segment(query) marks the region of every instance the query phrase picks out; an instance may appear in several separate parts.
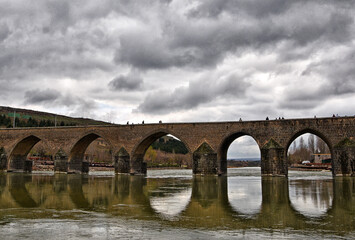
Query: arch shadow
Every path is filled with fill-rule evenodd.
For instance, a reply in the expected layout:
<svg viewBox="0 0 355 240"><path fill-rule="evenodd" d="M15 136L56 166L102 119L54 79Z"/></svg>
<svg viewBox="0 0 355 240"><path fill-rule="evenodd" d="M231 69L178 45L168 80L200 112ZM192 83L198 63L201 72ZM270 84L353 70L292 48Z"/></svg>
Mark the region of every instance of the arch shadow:
<svg viewBox="0 0 355 240"><path fill-rule="evenodd" d="M12 197L16 203L20 206L24 208L34 208L39 206L39 204L35 201L27 190L25 184L28 182L32 182L32 178L29 176L25 176L21 174L17 175L10 175L9 178L9 191Z"/></svg>

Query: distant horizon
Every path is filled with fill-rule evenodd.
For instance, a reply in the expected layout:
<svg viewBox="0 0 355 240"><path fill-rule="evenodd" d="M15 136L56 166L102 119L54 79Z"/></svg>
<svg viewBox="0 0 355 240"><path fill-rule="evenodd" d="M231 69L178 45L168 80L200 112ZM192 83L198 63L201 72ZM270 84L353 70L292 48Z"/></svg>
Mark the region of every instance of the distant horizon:
<svg viewBox="0 0 355 240"><path fill-rule="evenodd" d="M261 159L259 158L227 158L227 161L261 161Z"/></svg>

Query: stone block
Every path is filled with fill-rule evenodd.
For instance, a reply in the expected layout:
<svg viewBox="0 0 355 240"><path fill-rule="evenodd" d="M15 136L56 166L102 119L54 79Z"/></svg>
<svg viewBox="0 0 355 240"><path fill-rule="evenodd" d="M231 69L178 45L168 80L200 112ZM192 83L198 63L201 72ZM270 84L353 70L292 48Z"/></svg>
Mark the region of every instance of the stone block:
<svg viewBox="0 0 355 240"><path fill-rule="evenodd" d="M143 161L144 157L144 155L137 155L132 161L131 163L130 174L135 175L137 175L146 174L147 170L147 166L145 162Z"/></svg>
<svg viewBox="0 0 355 240"><path fill-rule="evenodd" d="M2 148L0 148L0 171L8 169L7 168L7 156L4 149Z"/></svg>
<svg viewBox="0 0 355 240"><path fill-rule="evenodd" d="M261 171L262 175L267 176L287 176L288 172L287 165L285 158L285 152L284 148L281 147L273 144L271 144L264 146L261 150Z"/></svg>
<svg viewBox="0 0 355 240"><path fill-rule="evenodd" d="M130 171L130 164L129 160L130 160L129 156L115 156L115 163L114 165L115 169L115 173L129 173Z"/></svg>
<svg viewBox="0 0 355 240"><path fill-rule="evenodd" d="M56 158L54 161L54 171L58 173L64 173L68 172L68 159L66 158Z"/></svg>
<svg viewBox="0 0 355 240"><path fill-rule="evenodd" d="M29 160L25 160L24 163L24 167L23 171L29 173L33 172L32 171L33 161Z"/></svg>
<svg viewBox="0 0 355 240"><path fill-rule="evenodd" d="M82 166L82 162L78 162L74 161L76 162L69 162L68 165L68 173L80 173L78 174L82 173L83 168Z"/></svg>
<svg viewBox="0 0 355 240"><path fill-rule="evenodd" d="M89 173L89 164L90 166L89 162L82 162L82 173Z"/></svg>

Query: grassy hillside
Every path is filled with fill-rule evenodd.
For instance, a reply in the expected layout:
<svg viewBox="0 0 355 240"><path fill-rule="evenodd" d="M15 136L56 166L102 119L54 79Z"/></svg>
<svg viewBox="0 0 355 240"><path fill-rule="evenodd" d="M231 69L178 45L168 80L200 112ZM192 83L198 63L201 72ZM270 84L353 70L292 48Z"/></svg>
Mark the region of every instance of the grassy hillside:
<svg viewBox="0 0 355 240"><path fill-rule="evenodd" d="M16 117L16 127L43 127L54 126L56 121L57 126L74 126L97 125L107 125L111 123L84 118L74 118L61 115L57 115L52 113L42 112L25 109L14 108L8 107L0 106L0 127L13 127L14 113Z"/></svg>

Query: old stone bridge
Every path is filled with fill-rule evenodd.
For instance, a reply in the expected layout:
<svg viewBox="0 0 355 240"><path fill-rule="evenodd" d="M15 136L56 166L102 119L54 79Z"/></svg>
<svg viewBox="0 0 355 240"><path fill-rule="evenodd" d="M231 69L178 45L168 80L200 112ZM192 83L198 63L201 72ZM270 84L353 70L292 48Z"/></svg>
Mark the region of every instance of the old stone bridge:
<svg viewBox="0 0 355 240"><path fill-rule="evenodd" d="M254 138L261 150L261 170L263 175L280 175L287 176L287 152L290 145L297 137L305 133L315 134L326 142L331 151L332 157L333 175L354 175L355 164L354 160L355 152L355 117L336 117L332 118L323 118L253 121L193 123L171 123L97 126L34 128L0 129L0 162L2 170L13 171L31 171L32 162L27 160L27 156L34 145L41 141L51 152L54 157L55 172L72 172L83 173L88 172L88 163L83 161L85 152L90 143L101 136L113 149L113 159L116 173L146 174L146 163L142 160L146 150L157 139L165 135L170 134L180 139L187 147L192 163L194 174L217 174L222 175L227 172L227 151L231 143L241 136L248 135Z"/></svg>

